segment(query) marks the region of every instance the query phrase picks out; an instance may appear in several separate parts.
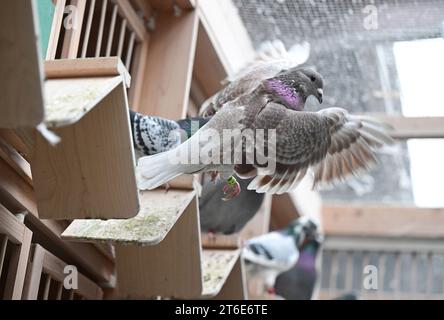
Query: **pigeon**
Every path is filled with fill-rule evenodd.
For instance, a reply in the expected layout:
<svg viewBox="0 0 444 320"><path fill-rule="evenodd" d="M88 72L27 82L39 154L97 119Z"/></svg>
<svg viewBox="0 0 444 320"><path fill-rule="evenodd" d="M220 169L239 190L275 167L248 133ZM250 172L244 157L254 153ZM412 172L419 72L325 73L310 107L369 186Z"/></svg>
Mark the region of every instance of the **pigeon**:
<svg viewBox="0 0 444 320"><path fill-rule="evenodd" d="M215 183L208 181L202 186L202 193L199 201L200 223L202 231L217 234L222 234L229 235L241 231L247 222L251 220L258 211L262 204L264 199L264 194L260 194L250 190L246 190L231 201L227 202L222 200L222 181ZM239 180L240 187L245 189L251 180Z"/></svg>
<svg viewBox="0 0 444 320"><path fill-rule="evenodd" d="M194 136L174 149L162 154L139 159L137 169L139 188L144 189L153 189L184 173L196 173L216 170L225 181L224 192L228 194L227 199L231 199L240 193L240 186L233 174L236 173L241 179L254 178L246 188L260 193L280 194L294 190L308 171L313 174L313 187L328 187L343 181L351 175L357 175L370 168L376 161L375 150L385 145L394 143L388 134L389 126L369 116L359 116L351 115L343 108L328 108L315 112L303 111L306 99L313 94L322 103L323 80L321 75L309 68L298 67L280 72L277 76L262 81L252 93L225 104ZM265 149L260 150L260 143L251 148L246 148L242 134L251 131L255 134L264 129L267 133L263 142L274 157L267 157L267 164L274 162L275 166L260 164L258 160ZM179 155L188 155L194 146L198 148L191 160L171 161ZM236 132L233 148L226 148L226 132ZM221 156L209 162L202 150L212 150L211 154ZM215 132L221 139L201 138ZM242 156L237 157L235 152L241 144ZM268 141L274 132L277 139ZM234 157L236 162L225 161ZM249 162L243 159L254 159Z"/></svg>
<svg viewBox="0 0 444 320"><path fill-rule="evenodd" d="M265 279L266 285L270 288L274 286L275 280L279 274L288 270L294 266L300 257L300 251L308 240L314 239L318 233L316 223L306 216L303 216L291 222L286 228L268 233L251 239L246 242L242 254L242 256L246 264L246 268L250 275L262 275Z"/></svg>
<svg viewBox="0 0 444 320"><path fill-rule="evenodd" d="M267 41L263 43L257 53L255 59L237 73L223 81L223 84L227 86L205 101L202 105L200 113L204 116L210 116L217 112L225 103L237 100L242 102L242 96L246 97L264 80L274 77L284 70L295 68L305 62L308 58L309 48L304 48L296 46L296 54L287 51L283 43L279 39L274 41ZM301 55L299 51L308 51Z"/></svg>
<svg viewBox="0 0 444 320"><path fill-rule="evenodd" d="M224 162L227 153L236 150L237 145L243 141L240 134L235 137L236 141L234 148L223 148L224 138L217 143L215 139L209 139L205 142L200 138L211 132L216 132L221 138L226 129L237 130L241 133L247 129L254 131L272 129L276 130L278 135L277 154L284 161L283 165L290 166L291 172L284 181L288 188L291 184L289 178L295 179L299 169L306 169L293 158L294 163L289 163L287 158L288 154L287 148L297 147L300 142L295 142L293 138L314 140L315 144L322 144L323 140L327 140L329 127L327 118L315 119L323 125L325 136L321 136L317 139L309 139L313 130L311 120L308 124L308 128L304 128L306 117L299 118L299 111L303 110L306 99L313 94L322 103L322 93L323 81L321 76L313 70L305 68L294 68L280 73L275 77L263 81L247 99L243 106L233 102L223 108L218 112L191 138L174 149L162 154L140 158L137 167L139 186L142 190L156 188L181 174L217 171L223 179L227 179L226 193L235 197L240 191L239 184L233 176L235 170L234 164ZM198 152L196 162L178 163L170 160L178 154L189 154L192 147L197 145L201 149L222 149L220 153L220 159L210 163L203 163ZM238 175L242 174L241 178L255 177L254 166L249 165L239 167ZM302 152L313 146L303 146ZM284 172L278 172L280 179ZM232 159L233 152L227 156ZM307 165L307 160L302 164ZM301 130L297 126L302 126ZM246 172L248 176L244 176Z"/></svg>
<svg viewBox="0 0 444 320"><path fill-rule="evenodd" d="M316 237L307 241L302 248L298 259L295 265L290 269L278 275L274 285L274 292L280 296L287 300L311 300L317 283L318 275L318 271L316 267L316 260L321 245L322 239L321 237Z"/></svg>
<svg viewBox="0 0 444 320"><path fill-rule="evenodd" d="M132 134L135 148L140 154L145 156L152 155L167 151L178 146L193 134L192 129L197 130L208 122L210 118L189 118L176 121L166 119L160 117L143 115L134 111L130 110L130 117Z"/></svg>

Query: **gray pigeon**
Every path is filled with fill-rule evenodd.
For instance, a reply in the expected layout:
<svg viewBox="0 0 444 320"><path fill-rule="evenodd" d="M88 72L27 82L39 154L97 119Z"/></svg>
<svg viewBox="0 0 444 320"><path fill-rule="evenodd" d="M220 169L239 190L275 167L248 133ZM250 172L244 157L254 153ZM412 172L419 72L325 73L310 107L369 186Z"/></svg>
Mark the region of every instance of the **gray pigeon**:
<svg viewBox="0 0 444 320"><path fill-rule="evenodd" d="M242 101L227 103L191 138L174 149L163 154L139 159L137 168L139 189L153 189L184 173L194 173L216 171L227 181L225 192L232 198L241 192L239 184L232 174L236 173L240 178L254 178L247 187L260 193L280 194L293 190L310 169L314 174L314 185L330 185L339 181L352 174L357 174L368 169L376 160L374 150L393 141L386 133L387 127L371 117L350 115L346 110L339 108L330 108L315 112L307 112L303 110L307 96L314 95L321 103L323 82L321 76L312 70L304 68L296 68L279 73L276 77L262 81L258 87ZM271 146L275 152L275 159L276 167L264 168L264 164L257 161L257 148L247 148L242 144L242 157L234 157L239 162L233 163L224 159L233 159L237 145L244 143L241 134L249 130L257 133L259 129L276 131L276 144ZM226 129L241 131L235 138L235 148L224 148ZM189 154L194 145L199 151L193 161L175 162L171 160L178 154ZM220 157L213 161L207 162L208 158L202 158L201 150L216 150ZM216 132L221 139L203 139L210 133ZM253 163L244 162L244 159L255 159Z"/></svg>
<svg viewBox="0 0 444 320"><path fill-rule="evenodd" d="M192 123L198 129L208 122L210 118L189 118L176 121L154 116L143 115L134 111L130 110L130 117L132 134L135 148L140 153L145 156L152 155L167 151L178 146L192 135Z"/></svg>
<svg viewBox="0 0 444 320"><path fill-rule="evenodd" d="M234 75L224 80L224 82L227 86L204 102L201 108L201 114L204 116L210 116L217 112L225 103L233 101L243 96L247 96L252 93L261 82L269 78L276 77L281 71L294 68L305 62L308 57L308 52L304 58L297 54L295 55L291 52L287 51L282 41L276 40L271 42L269 41L263 43L258 51L255 59L244 68Z"/></svg>
<svg viewBox="0 0 444 320"><path fill-rule="evenodd" d="M260 194L250 190L245 190L237 197L229 201L222 201L223 194L222 189L223 182L219 181L216 183L208 182L203 185L202 194L199 201L201 230L205 232L220 233L228 235L239 232L252 217L256 214L263 202L264 198L264 194ZM239 183L242 189L245 189L251 180L240 180Z"/></svg>
<svg viewBox="0 0 444 320"><path fill-rule="evenodd" d="M265 278L266 283L269 288L273 287L277 275L288 270L295 265L300 257L300 251L305 244L318 236L317 225L309 218L302 216L291 223L285 228L281 230L268 233L251 239L247 241L241 255L246 263L247 270L251 275L260 274Z"/></svg>
<svg viewBox="0 0 444 320"><path fill-rule="evenodd" d="M320 246L321 246L321 241L319 237L306 242L302 248L297 263L290 269L277 276L274 287L275 293L287 300L311 300L318 278L318 271L316 267L316 261Z"/></svg>

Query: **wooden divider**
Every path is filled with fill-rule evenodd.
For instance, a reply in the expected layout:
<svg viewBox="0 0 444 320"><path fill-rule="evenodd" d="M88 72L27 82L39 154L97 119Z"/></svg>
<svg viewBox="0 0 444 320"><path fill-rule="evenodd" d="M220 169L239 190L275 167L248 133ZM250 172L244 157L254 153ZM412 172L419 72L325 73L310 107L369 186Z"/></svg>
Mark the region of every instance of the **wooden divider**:
<svg viewBox="0 0 444 320"><path fill-rule="evenodd" d="M103 292L100 287L82 274L77 271L77 268L73 269L74 266L67 263L52 254L36 243L31 250L31 257L28 264L28 268L26 274L26 284L24 289L22 298L25 300L62 300L85 299L97 300L103 298ZM70 272L77 272L76 278L78 282L74 284L76 288L72 289L64 287L64 281L68 274L66 270ZM56 286L56 290L51 290L51 286ZM39 297L39 291L43 292ZM66 266L71 268L65 270Z"/></svg>
<svg viewBox="0 0 444 320"><path fill-rule="evenodd" d="M40 51L38 48L38 39L34 22L34 1L7 1L2 4L0 12L0 71L1 75L0 80L0 128L14 128L27 126L34 127L43 121L44 116L42 86L42 79L43 75L40 60Z"/></svg>
<svg viewBox="0 0 444 320"><path fill-rule="evenodd" d="M27 228L10 212L2 205L0 203L0 276L5 276L5 286L2 299L10 299L17 300L21 299L24 283L27 263L31 242L32 232ZM9 264L4 266L6 253L9 246L11 252L9 258ZM3 267L6 270L2 273Z"/></svg>
<svg viewBox="0 0 444 320"><path fill-rule="evenodd" d="M149 48L146 59L142 94L137 111L146 114L154 115L176 120L185 117L188 103L192 74L197 35L198 17L195 11L186 11L179 17L172 16L171 13L160 13L158 17L155 31L151 34Z"/></svg>
<svg viewBox="0 0 444 320"><path fill-rule="evenodd" d="M76 220L63 232L62 237L69 240L100 242L109 242L115 245L116 250L117 282L116 297L125 298L150 298L158 296L182 298L199 297L202 291L201 250L197 201L194 191L162 190L143 191L141 198L142 211L133 219L104 221L92 220Z"/></svg>
<svg viewBox="0 0 444 320"><path fill-rule="evenodd" d="M46 62L49 80L45 82L46 108L45 123L61 138L61 142L55 146L50 145L41 135L37 134L31 158L31 165L38 208L40 218L53 219L97 218L127 218L135 216L139 210L138 195L134 170L135 161L130 130L126 90L126 83L130 82L129 75L118 58L105 58L103 59L83 59L75 62L71 60Z"/></svg>

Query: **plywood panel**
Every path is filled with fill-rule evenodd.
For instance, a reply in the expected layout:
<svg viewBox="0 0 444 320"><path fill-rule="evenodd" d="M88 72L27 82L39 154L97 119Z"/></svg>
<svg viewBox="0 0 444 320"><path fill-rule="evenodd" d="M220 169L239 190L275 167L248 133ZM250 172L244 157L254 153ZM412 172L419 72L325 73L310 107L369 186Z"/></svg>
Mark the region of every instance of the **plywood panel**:
<svg viewBox="0 0 444 320"><path fill-rule="evenodd" d="M40 58L40 52L38 48L35 24L34 23L34 14L33 1L7 1L2 4L0 12L0 72L2 76L0 78L0 127L5 128L14 128L26 126L33 127L43 121L44 112L43 107L42 80L42 74Z"/></svg>
<svg viewBox="0 0 444 320"><path fill-rule="evenodd" d="M135 216L139 210L138 194L134 171L134 152L132 146L125 89L120 77L103 80L95 78L62 80L50 80L47 85L48 101L47 124L56 127L53 131L63 139L57 146L53 147L41 136L37 135L36 143L31 165L39 213L40 218L56 219L95 218L129 218Z"/></svg>
<svg viewBox="0 0 444 320"><path fill-rule="evenodd" d="M164 240L159 245L147 247L116 245L117 274L118 282L118 295L122 298L148 298L157 296L183 298L194 298L200 296L202 288L201 253L197 199L193 200Z"/></svg>
<svg viewBox="0 0 444 320"><path fill-rule="evenodd" d="M145 68L145 78L143 84L142 94L138 111L144 114L160 116L171 119L179 119L185 117L189 96L197 34L198 18L196 12L185 12L179 17L175 17L168 13L163 13L159 14L155 31L151 34L150 41L150 45L146 59Z"/></svg>

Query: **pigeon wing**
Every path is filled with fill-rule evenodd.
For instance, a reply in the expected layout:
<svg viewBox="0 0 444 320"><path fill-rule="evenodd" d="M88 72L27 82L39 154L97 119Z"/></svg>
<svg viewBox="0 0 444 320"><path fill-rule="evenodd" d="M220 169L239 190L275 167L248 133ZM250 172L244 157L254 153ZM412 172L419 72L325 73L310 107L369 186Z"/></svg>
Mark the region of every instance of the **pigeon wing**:
<svg viewBox="0 0 444 320"><path fill-rule="evenodd" d="M346 176L358 174L362 171L367 170L376 162L375 150L383 145L392 143L392 139L387 135L387 126L370 117L350 115L346 110L339 108L332 108L324 109L318 112L299 112L287 109L277 104L272 104L263 111L256 119L255 125L259 128L267 127L269 120L273 123L280 122L276 127L276 171L262 174L258 167L258 176L249 184L248 189L263 192L281 194L294 189L311 168L314 172L314 185L324 186L343 180Z"/></svg>

